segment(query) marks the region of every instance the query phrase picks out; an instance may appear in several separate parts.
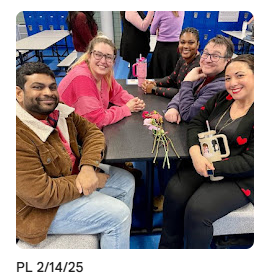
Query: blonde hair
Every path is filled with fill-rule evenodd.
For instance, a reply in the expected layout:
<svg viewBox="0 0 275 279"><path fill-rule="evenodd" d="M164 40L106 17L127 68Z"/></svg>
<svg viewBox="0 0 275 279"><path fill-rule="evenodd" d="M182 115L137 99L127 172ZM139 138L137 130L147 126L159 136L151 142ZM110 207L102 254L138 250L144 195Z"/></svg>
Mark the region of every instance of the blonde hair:
<svg viewBox="0 0 275 279"><path fill-rule="evenodd" d="M106 36L101 33L100 33L90 41L86 51L69 69L70 70L76 66L80 64L84 61L89 65L88 60L91 54L91 53L94 49L95 45L99 43L103 43L107 44L112 47L112 48L114 52L114 55L116 58L117 50L113 42ZM112 87L112 78L114 74L113 69L113 67L110 72L104 76L104 78L106 81L110 90ZM90 67L89 68L92 74L94 74L92 69Z"/></svg>
<svg viewBox="0 0 275 279"><path fill-rule="evenodd" d="M172 11L172 12L175 17L179 17L179 12L177 11Z"/></svg>

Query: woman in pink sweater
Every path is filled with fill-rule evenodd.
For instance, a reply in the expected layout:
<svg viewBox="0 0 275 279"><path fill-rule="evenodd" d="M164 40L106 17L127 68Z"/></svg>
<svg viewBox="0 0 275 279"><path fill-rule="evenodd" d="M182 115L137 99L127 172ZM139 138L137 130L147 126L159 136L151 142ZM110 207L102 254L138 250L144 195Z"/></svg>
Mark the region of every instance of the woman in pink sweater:
<svg viewBox="0 0 275 279"><path fill-rule="evenodd" d="M104 36L96 36L90 43L87 50L71 68L67 75L63 78L59 85L58 90L61 100L68 105L74 107L77 113L95 124L101 129L106 126L117 122L125 117L130 116L132 112L137 112L145 108L145 103L137 97L135 98L125 90L122 87L114 78L113 73L113 67L116 54L116 49L112 41Z"/></svg>

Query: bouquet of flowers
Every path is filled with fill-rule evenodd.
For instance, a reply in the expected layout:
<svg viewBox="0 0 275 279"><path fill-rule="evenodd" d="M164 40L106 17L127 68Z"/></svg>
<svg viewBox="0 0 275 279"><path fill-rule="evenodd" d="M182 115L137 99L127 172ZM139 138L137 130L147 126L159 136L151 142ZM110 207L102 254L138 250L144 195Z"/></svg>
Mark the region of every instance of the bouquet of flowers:
<svg viewBox="0 0 275 279"><path fill-rule="evenodd" d="M180 158L173 144L172 140L168 137L168 133L163 130L163 117L155 110L151 112L145 111L143 111L142 116L144 120L144 121L143 125L148 126L148 129L152 131L154 136L154 140L153 144L152 153L156 152L153 162L154 163L155 163L158 153L159 147L163 146L165 153L165 155L162 168L163 167L164 169L166 162L167 164L168 169L170 169L170 164L168 155L169 149L169 145L170 143L174 151L178 158Z"/></svg>

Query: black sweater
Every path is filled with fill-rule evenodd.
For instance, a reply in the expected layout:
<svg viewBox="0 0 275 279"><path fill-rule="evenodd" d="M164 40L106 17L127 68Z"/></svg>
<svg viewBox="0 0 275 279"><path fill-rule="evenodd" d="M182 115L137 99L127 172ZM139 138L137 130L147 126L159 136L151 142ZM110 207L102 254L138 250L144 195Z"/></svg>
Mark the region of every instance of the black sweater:
<svg viewBox="0 0 275 279"><path fill-rule="evenodd" d="M254 103L248 111L246 115L243 116L238 127L235 132L234 138L235 140L229 142L230 153L229 157L221 161L213 163L215 168L214 172L215 176L223 176L230 179L233 179L243 192L249 199L254 204ZM226 111L228 108L234 101L231 96L225 90L209 99L207 103L201 109L199 114L189 123L187 140L189 148L194 145L199 145L198 133L207 131L206 120L209 120L209 122L222 112Z"/></svg>

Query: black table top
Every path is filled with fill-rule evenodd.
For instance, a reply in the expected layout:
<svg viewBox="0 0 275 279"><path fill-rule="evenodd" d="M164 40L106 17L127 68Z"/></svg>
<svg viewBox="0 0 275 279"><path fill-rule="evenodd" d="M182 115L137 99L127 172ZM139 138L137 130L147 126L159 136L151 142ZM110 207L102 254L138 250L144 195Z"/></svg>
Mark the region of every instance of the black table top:
<svg viewBox="0 0 275 279"><path fill-rule="evenodd" d="M103 130L105 136L107 148L105 154L105 158L104 160L106 163L132 161L140 161L153 160L156 155L151 153L153 146L154 137L151 131L145 126L143 124L142 112L137 112L129 116L114 124L104 127ZM126 80L117 80L122 86L126 90L131 94L140 98L143 99L146 104L145 110L149 111L156 110L163 116L163 110L166 110L168 102L171 100L166 98L152 94L144 94L142 90L136 85L126 85ZM179 125L170 123L164 119L163 127L172 141L175 147L177 152L181 158L189 156L186 140L187 124L182 122ZM169 147L169 158L173 159L177 158L171 146ZM163 148L160 148L158 154L159 159L164 158L164 152Z"/></svg>

